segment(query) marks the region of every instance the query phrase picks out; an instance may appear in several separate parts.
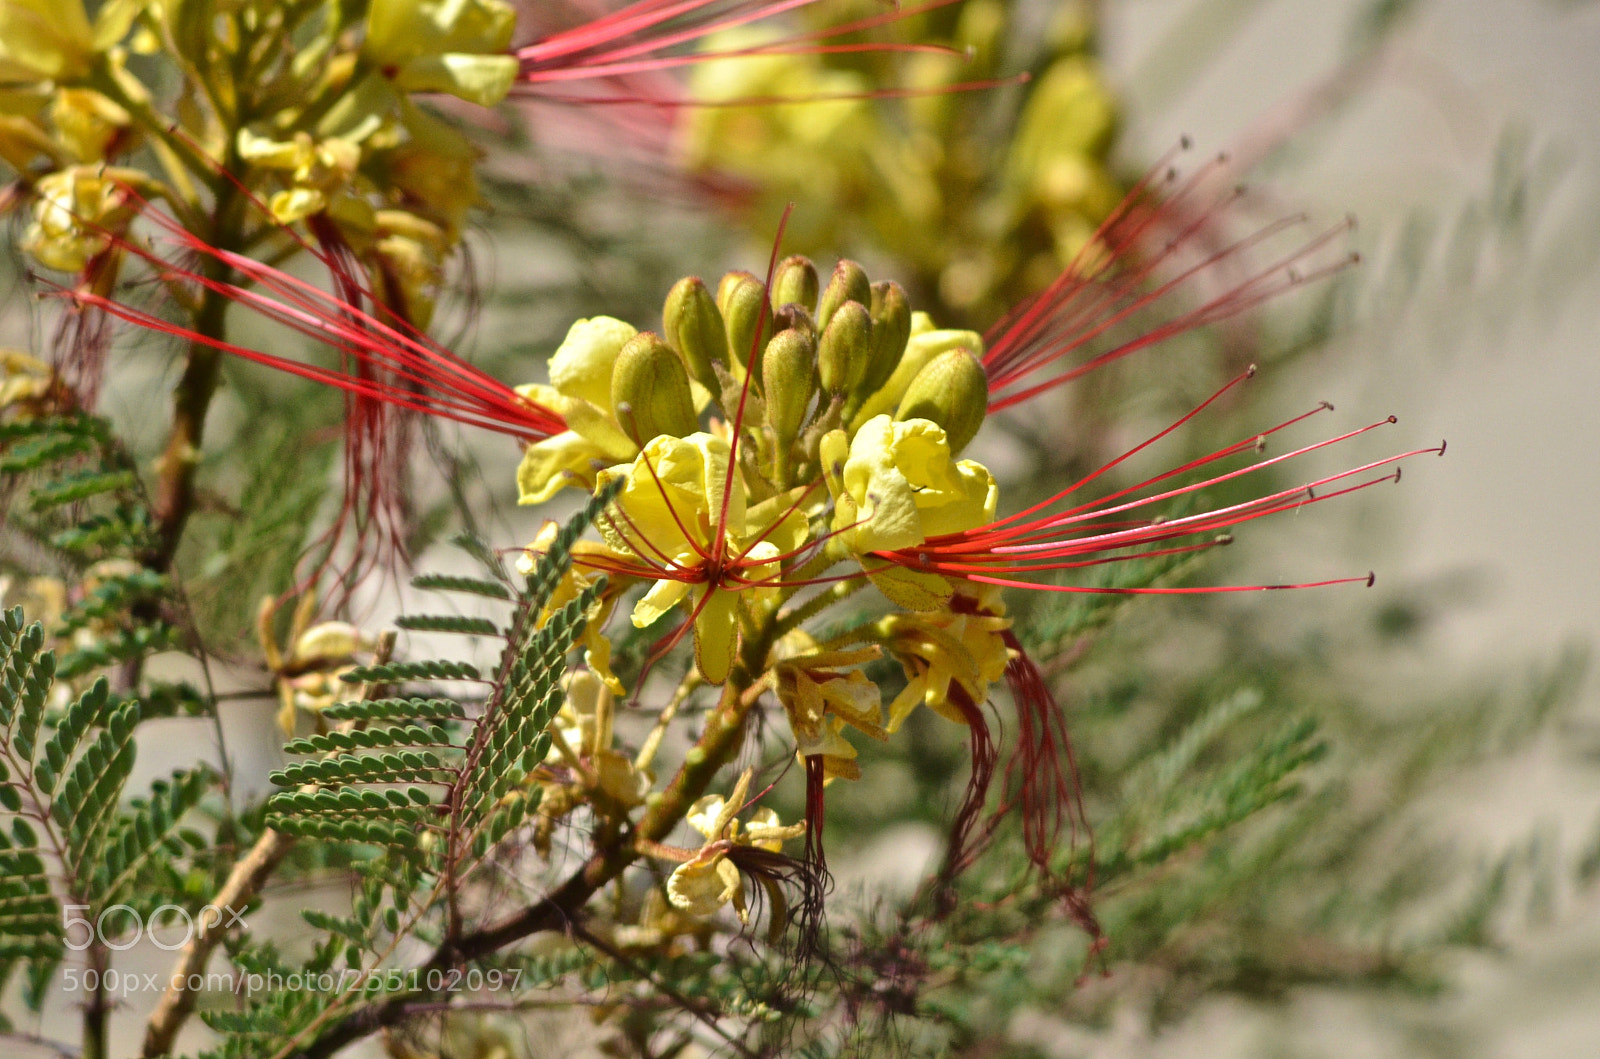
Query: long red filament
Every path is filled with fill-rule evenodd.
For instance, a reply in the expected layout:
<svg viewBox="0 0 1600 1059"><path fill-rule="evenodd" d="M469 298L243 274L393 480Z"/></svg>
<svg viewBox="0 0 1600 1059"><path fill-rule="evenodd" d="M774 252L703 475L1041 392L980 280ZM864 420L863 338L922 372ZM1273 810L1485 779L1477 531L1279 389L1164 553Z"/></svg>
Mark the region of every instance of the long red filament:
<svg viewBox="0 0 1600 1059"><path fill-rule="evenodd" d="M1200 257L1157 282L1152 282L1178 255L1207 237L1219 213L1242 195L1240 188L1229 189L1204 202L1196 202L1226 160L1219 157L1163 195L1156 185L1177 179L1168 166L1169 155L1140 181L1051 287L1003 318L987 335L984 365L991 381L991 411L1010 407L1104 365L1181 333L1237 315L1287 291L1343 269L1355 260L1352 254L1331 262L1314 263L1332 241L1350 227L1349 221L1313 236L1264 267L1259 266L1222 293L1186 310L1168 309L1197 278L1228 262L1240 261L1267 241L1306 222L1304 217L1281 218L1215 249L1202 250ZM1096 343L1113 329L1145 311L1170 311L1168 318L1028 387L1021 381ZM1177 227L1155 251L1139 251L1173 223Z"/></svg>

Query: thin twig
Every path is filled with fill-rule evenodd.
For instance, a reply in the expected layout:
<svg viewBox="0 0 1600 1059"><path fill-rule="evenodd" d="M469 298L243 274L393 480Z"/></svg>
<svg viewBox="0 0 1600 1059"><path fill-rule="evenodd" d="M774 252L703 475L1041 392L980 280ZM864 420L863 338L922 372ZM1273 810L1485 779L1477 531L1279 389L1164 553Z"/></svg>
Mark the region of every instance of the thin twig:
<svg viewBox="0 0 1600 1059"><path fill-rule="evenodd" d="M179 1030L194 1009L199 991L188 986L192 980L204 981L204 971L211 954L226 935L231 924L220 915L214 920L198 917L194 936L185 947L169 979L167 988L147 1022L141 1055L148 1059L169 1053ZM263 886L294 845L294 837L267 827L247 854L235 863L226 881L209 903L216 908L230 910L243 909L259 894ZM374 654L374 665L388 663L397 637L394 630L386 630L379 637ZM368 684L361 697L369 697L374 686Z"/></svg>

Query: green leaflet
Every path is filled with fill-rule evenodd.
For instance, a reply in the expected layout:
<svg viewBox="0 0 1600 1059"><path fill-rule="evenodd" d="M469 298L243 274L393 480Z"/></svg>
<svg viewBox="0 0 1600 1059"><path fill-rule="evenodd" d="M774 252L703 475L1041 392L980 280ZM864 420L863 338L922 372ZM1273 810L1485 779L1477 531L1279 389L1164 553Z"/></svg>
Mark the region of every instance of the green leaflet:
<svg viewBox="0 0 1600 1059"><path fill-rule="evenodd" d="M158 904L154 888L138 885L142 872L186 854L177 837L182 820L215 782L208 767L179 772L152 785L150 797L124 804L123 797L135 756L134 731L142 714L139 700L113 700L106 679L97 680L60 713L48 719L46 708L57 673L54 653L46 649L41 623L25 624L20 607L0 615L0 782L0 934L0 982L21 964L31 977L45 976L64 953L63 905L77 905L80 918L96 923L101 911L123 903L142 916Z"/></svg>
<svg viewBox="0 0 1600 1059"><path fill-rule="evenodd" d="M285 752L317 756L290 764L272 776L274 782L289 789L274 795L268 804L273 826L292 834L376 845L400 857L405 886L416 885L419 870L441 871L445 855L481 857L522 825L537 796L508 798L544 758L550 745L547 730L563 698L560 681L566 661L604 584L602 580L553 613L543 613L553 590L570 566L572 544L610 500L614 490L596 496L562 528L518 595L511 635L489 697L475 721L459 703L444 697L387 697L339 703L324 712L325 719L341 723L341 729L289 741ZM475 666L447 660L394 661L360 668L342 675L346 683L391 685L414 681L481 679ZM423 617L400 621L404 628L499 634L498 625L485 619ZM491 597L501 590L497 582L439 577L431 583Z"/></svg>

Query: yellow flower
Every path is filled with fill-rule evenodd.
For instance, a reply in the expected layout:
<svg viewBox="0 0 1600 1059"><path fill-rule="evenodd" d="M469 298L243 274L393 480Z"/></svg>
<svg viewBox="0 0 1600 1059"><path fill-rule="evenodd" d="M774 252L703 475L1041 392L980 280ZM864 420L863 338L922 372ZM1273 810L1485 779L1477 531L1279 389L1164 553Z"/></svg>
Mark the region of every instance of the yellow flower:
<svg viewBox="0 0 1600 1059"><path fill-rule="evenodd" d="M54 372L49 364L21 350L0 348L0 412L16 409L26 415L37 414L47 411L58 388Z"/></svg>
<svg viewBox="0 0 1600 1059"><path fill-rule="evenodd" d="M626 557L603 545L579 540L570 548L574 561L552 592L540 620L547 620L548 616L561 609L604 574L608 579L608 587L586 615L587 620L579 642L585 647L585 663L615 694L625 694L625 689L611 670L611 645L604 628L620 595L632 582L628 576L617 569ZM555 521L546 521L534 540L516 561L516 570L525 576L531 574L540 556L547 552L560 527Z"/></svg>
<svg viewBox="0 0 1600 1059"><path fill-rule="evenodd" d="M911 548L932 537L967 530L992 521L997 503L997 486L991 473L975 460L952 461L944 430L930 421L915 418L896 423L884 414L867 421L850 441L841 429L824 436L819 454L835 506L834 524L837 546L861 557L869 577L889 599L911 610L930 610L940 605L953 591L947 581L938 575L877 563L866 557L873 552Z"/></svg>
<svg viewBox="0 0 1600 1059"><path fill-rule="evenodd" d="M807 521L786 493L749 507L742 474L729 475L730 446L724 439L699 431L685 439L663 434L651 440L628 468L607 469L599 474L600 485L621 476L626 481L610 511L599 520L600 530L612 547L638 557L637 576L654 578L656 582L636 606L631 619L638 628L648 627L685 599L693 611L696 659L701 673L711 684L722 684L731 669L738 630L739 593L777 576L780 561L800 549L806 539Z"/></svg>
<svg viewBox="0 0 1600 1059"><path fill-rule="evenodd" d="M110 169L100 166L75 166L46 175L37 182L34 220L23 237L22 247L44 266L64 272L80 272L92 258L110 245L109 231L115 231L133 214L122 191L124 184L145 182L143 175L131 170Z"/></svg>
<svg viewBox="0 0 1600 1059"><path fill-rule="evenodd" d="M337 136L316 139L302 130L288 140L276 140L266 133L246 127L237 134L237 148L242 158L264 168L288 171L291 187L272 195L268 203L274 219L283 224L291 224L327 209L333 197L346 188L361 161L361 148L355 141Z"/></svg>
<svg viewBox="0 0 1600 1059"><path fill-rule="evenodd" d="M403 306L405 318L418 329L425 330L430 324L435 306L435 297L443 278L444 261L451 249L445 232L430 222L404 210L380 210L374 215L376 242L372 250L383 263L377 274L381 279L387 304Z"/></svg>
<svg viewBox="0 0 1600 1059"><path fill-rule="evenodd" d="M61 147L44 128L46 107L54 93L39 84L25 87L11 87L0 89L0 162L19 172L29 171L41 156L55 165L63 164L64 154Z"/></svg>
<svg viewBox="0 0 1600 1059"><path fill-rule="evenodd" d="M381 164L388 184L412 210L424 213L447 232L452 241L458 238L468 212L479 200L476 166L480 151L461 131L406 99L402 99L399 108L401 127L405 134L403 141L381 155Z"/></svg>
<svg viewBox="0 0 1600 1059"><path fill-rule="evenodd" d="M549 361L550 385L532 384L516 388L518 393L560 414L570 429L528 447L517 472L521 504L542 503L566 485L593 486L597 467L633 459L639 449L620 427L611 398L611 375L622 346L638 332L629 323L603 316L576 321Z"/></svg>
<svg viewBox="0 0 1600 1059"><path fill-rule="evenodd" d="M133 120L125 109L100 93L86 89L58 89L51 100L51 117L57 131L57 137L79 162L90 163L106 160L108 150L115 143L124 151L131 145L127 139Z"/></svg>
<svg viewBox="0 0 1600 1059"><path fill-rule="evenodd" d="M987 699L989 687L1002 678L1013 654L1002 636L1012 623L1005 615L998 588L989 586L977 601L963 596L953 611L890 615L879 623L884 649L900 661L908 679L907 686L889 706L888 733L896 731L919 703L954 722L966 724L969 718L952 703L953 688L959 688L971 705L981 704Z"/></svg>
<svg viewBox="0 0 1600 1059"><path fill-rule="evenodd" d="M859 779L855 748L841 734L846 723L874 739L885 740L889 732L884 728L879 688L859 669L851 668L880 657L881 653L876 646L845 651L823 651L805 631L797 630L784 637L773 651L777 658L768 678L785 708L800 760L821 755L826 778Z"/></svg>
<svg viewBox="0 0 1600 1059"><path fill-rule="evenodd" d="M404 91L442 91L488 107L504 99L516 77L519 61L508 52L515 25L515 9L500 0L375 0L370 4L364 54Z"/></svg>
<svg viewBox="0 0 1600 1059"><path fill-rule="evenodd" d="M310 624L316 605L316 598L308 593L300 599L291 620L286 655L272 638L272 619L277 605L271 597L264 598L258 610L257 631L267 665L274 675L280 702L277 722L286 735L293 738L299 711L318 714L348 693L350 688L339 679L342 674L354 668L360 655L370 654L376 644L373 639L350 624L338 621Z"/></svg>
<svg viewBox="0 0 1600 1059"><path fill-rule="evenodd" d="M749 921L742 874L734 859L740 846L780 854L784 841L804 836L804 823L784 826L775 812L764 807L753 810L743 828L737 816L746 800L752 772L745 770L727 800L719 795L706 795L692 804L686 820L708 840L698 852L692 853L669 875L666 892L673 906L699 916L711 915L731 901L742 924ZM655 847L655 853L671 855L668 847Z"/></svg>
<svg viewBox="0 0 1600 1059"><path fill-rule="evenodd" d="M597 788L622 806L630 808L643 803L653 784L651 772L635 768L631 757L613 747L613 729L614 703L612 691L594 672L574 669L562 679L566 700L553 721L553 743L546 763L565 761L575 767L584 775L585 783Z"/></svg>
<svg viewBox="0 0 1600 1059"><path fill-rule="evenodd" d="M1075 54L1055 62L1030 91L1005 168L1017 218L1037 209L1055 237L1056 261L1070 261L1092 236L1101 218L1109 214L1124 194L1101 162L1117 125L1116 103L1094 63Z"/></svg>

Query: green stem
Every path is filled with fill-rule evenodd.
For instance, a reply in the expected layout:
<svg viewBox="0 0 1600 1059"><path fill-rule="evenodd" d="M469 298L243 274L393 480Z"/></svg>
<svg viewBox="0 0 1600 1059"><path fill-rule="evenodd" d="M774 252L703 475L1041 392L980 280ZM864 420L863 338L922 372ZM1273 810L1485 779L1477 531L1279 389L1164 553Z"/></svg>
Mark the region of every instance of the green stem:
<svg viewBox="0 0 1600 1059"><path fill-rule="evenodd" d="M774 626L775 635L780 637L829 607L860 591L868 582L864 575L857 575L834 585L795 608L779 615Z"/></svg>
<svg viewBox="0 0 1600 1059"><path fill-rule="evenodd" d="M195 474L200 459L205 420L218 383L221 352L197 340L188 346L184 371L175 390L172 425L158 467L159 478L155 494L156 546L146 565L164 571L171 566L193 507ZM224 336L229 298L208 286L194 317L194 330L204 337L221 340ZM237 240L232 224L238 194L229 186L220 189L207 242L220 249L230 249ZM201 265L208 279L227 283L232 269L212 256Z"/></svg>

